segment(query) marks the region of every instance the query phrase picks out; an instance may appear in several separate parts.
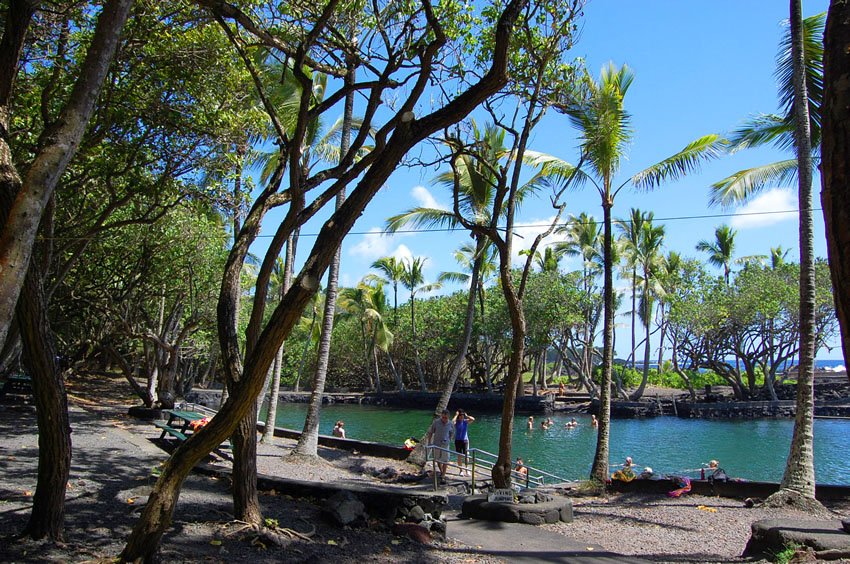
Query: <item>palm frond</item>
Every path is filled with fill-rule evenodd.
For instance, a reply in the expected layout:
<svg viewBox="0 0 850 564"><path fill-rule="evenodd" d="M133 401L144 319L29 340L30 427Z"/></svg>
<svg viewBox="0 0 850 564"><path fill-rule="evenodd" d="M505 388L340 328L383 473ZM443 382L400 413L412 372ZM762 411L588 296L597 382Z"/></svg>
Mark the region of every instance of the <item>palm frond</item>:
<svg viewBox="0 0 850 564"><path fill-rule="evenodd" d="M781 116L774 114L760 114L753 116L743 123L729 135L729 152L735 152L743 149L771 144L782 150L790 149L793 145L794 126Z"/></svg>
<svg viewBox="0 0 850 564"><path fill-rule="evenodd" d="M400 230L405 227L445 227L454 228L459 226L458 220L453 213L448 211L434 208L417 207L397 215L388 218L385 225L387 230L391 232L395 232Z"/></svg>
<svg viewBox="0 0 850 564"><path fill-rule="evenodd" d="M465 284L469 282L471 276L468 274L460 272L441 272L438 276L438 282L442 284L449 283Z"/></svg>
<svg viewBox="0 0 850 564"><path fill-rule="evenodd" d="M742 170L714 184L710 188L709 204L727 208L749 201L753 196L759 194L767 184L782 186L788 185L796 179L798 171L797 160L793 159L786 160Z"/></svg>
<svg viewBox="0 0 850 564"><path fill-rule="evenodd" d="M438 282L423 285L418 288L418 292L425 293L429 293L436 290L442 288L442 283Z"/></svg>
<svg viewBox="0 0 850 564"><path fill-rule="evenodd" d="M823 40L826 17L826 13L820 13L803 19L802 31L804 46L804 64L812 137L812 145L816 146L815 139L820 139L821 119L821 110L823 99ZM777 57L777 68L775 73L779 86L780 105L789 120L793 115L794 88L793 73L793 60L791 54L791 37L790 25L788 31L783 36Z"/></svg>
<svg viewBox="0 0 850 564"><path fill-rule="evenodd" d="M635 188L648 190L657 186L664 181L677 179L696 170L702 162L716 158L724 153L728 142L718 134L708 134L690 143L677 153L631 177Z"/></svg>

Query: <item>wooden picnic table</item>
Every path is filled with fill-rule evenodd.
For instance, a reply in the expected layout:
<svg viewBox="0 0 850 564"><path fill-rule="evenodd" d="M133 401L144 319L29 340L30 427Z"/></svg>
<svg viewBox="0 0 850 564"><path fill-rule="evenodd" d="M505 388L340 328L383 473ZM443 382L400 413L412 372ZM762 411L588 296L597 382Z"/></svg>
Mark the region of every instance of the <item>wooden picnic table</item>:
<svg viewBox="0 0 850 564"><path fill-rule="evenodd" d="M165 410L169 417L167 423L154 422L154 425L162 431L159 439L164 439L168 434L174 437L180 442L185 441L197 429L192 426L192 423L210 416L205 414L193 411L176 409ZM227 460L233 460L231 455L227 451L232 450L229 441L212 450L218 455Z"/></svg>
<svg viewBox="0 0 850 564"><path fill-rule="evenodd" d="M161 439L169 434L180 440L185 440L194 429L191 428L191 422L205 418L204 414L192 411L171 409L173 410L166 410L169 416L167 423L155 423L155 425L162 430Z"/></svg>
<svg viewBox="0 0 850 564"><path fill-rule="evenodd" d="M32 382L30 376L26 375L15 374L8 377L0 389L0 397L3 397L8 394L28 396L32 396Z"/></svg>

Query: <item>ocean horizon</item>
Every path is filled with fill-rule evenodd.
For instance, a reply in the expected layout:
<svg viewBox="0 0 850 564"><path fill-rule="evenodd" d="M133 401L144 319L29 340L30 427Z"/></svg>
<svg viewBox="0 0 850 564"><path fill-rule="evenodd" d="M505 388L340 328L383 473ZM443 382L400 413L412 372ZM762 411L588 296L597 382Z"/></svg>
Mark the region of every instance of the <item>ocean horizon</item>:
<svg viewBox="0 0 850 564"><path fill-rule="evenodd" d="M846 367L843 359L819 359L815 361L815 371L834 372L846 372ZM797 366L798 363L796 359L793 361L789 361L782 366L782 370L790 370ZM658 362L653 362L649 364L649 368L658 368ZM644 363L638 362L635 365L636 369L642 369Z"/></svg>

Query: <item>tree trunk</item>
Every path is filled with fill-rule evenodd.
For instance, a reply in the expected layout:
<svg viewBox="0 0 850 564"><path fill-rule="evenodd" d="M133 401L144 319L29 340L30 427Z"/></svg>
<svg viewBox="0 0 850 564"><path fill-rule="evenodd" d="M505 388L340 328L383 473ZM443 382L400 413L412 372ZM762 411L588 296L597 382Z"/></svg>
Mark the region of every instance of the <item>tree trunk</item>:
<svg viewBox="0 0 850 564"><path fill-rule="evenodd" d="M632 268L632 292L631 299L632 303L631 314L631 368L633 371L636 367L636 294L637 290L636 286L637 282L636 277L636 269Z"/></svg>
<svg viewBox="0 0 850 564"><path fill-rule="evenodd" d="M19 371L21 366L22 342L19 329L19 325L15 317L10 327L7 338L0 351L0 376L5 376Z"/></svg>
<svg viewBox="0 0 850 564"><path fill-rule="evenodd" d="M24 349L24 361L32 376L32 385L38 423L38 479L33 500L32 513L23 534L35 539L48 538L55 541L61 541L65 518L65 490L71 469L71 426L68 420L68 400L63 379L56 362L56 351L44 296L44 287L38 267L34 263L24 283L17 309Z"/></svg>
<svg viewBox="0 0 850 564"><path fill-rule="evenodd" d="M813 236L811 139L804 64L801 0L790 0L794 94L794 111L795 135L799 174L800 282L800 362L798 367L797 404L793 438L779 493L783 490L790 490L814 501L815 487L813 422L814 414L813 371L816 344L815 325L815 286Z"/></svg>
<svg viewBox="0 0 850 564"><path fill-rule="evenodd" d="M306 363L307 354L311 343L317 316L316 308L314 306L307 338L302 349L301 358L299 364L298 373L296 377L295 391L299 391L299 387Z"/></svg>
<svg viewBox="0 0 850 564"><path fill-rule="evenodd" d="M613 205L613 200L608 197L607 190L602 203L604 218L603 252L604 268L603 296L604 312L602 374L599 397L600 407L599 421L597 431L597 444L591 470L591 479L599 483L604 484L608 478L610 425L611 391L613 360L614 311L613 288L612 240L611 227L611 212Z"/></svg>
<svg viewBox="0 0 850 564"><path fill-rule="evenodd" d="M850 170L847 165L850 161L850 63L845 50L850 41L850 3L846 0L831 0L824 38L824 96L822 114L822 158L821 171L822 189L821 198L826 229L827 248L837 317L840 326L842 347L845 366L850 367Z"/></svg>
<svg viewBox="0 0 850 564"><path fill-rule="evenodd" d="M391 355L388 349L386 354L389 366L395 382L396 382L396 391L402 392L405 390L403 380L394 363Z"/></svg>
<svg viewBox="0 0 850 564"><path fill-rule="evenodd" d="M521 385L522 375L522 362L524 353L526 324L521 302L517 300L513 286L510 280L510 275L503 273L502 278L503 289L508 306L512 330L511 353L505 387L500 428L499 449L497 460L492 470L492 476L495 488L509 488L511 483L512 459L512 438L517 387ZM509 266L503 266L501 270L508 272ZM507 258L502 261L507 262L511 259Z"/></svg>
<svg viewBox="0 0 850 564"><path fill-rule="evenodd" d="M57 120L41 133L42 145L28 169L0 234L0 343L4 342L15 311L16 304L27 273L38 229L45 209L61 176L76 152L92 113L102 85L119 42L120 34L130 10L133 0L109 0L103 7L78 78L68 99ZM3 166L4 184L10 171L7 167L11 165L11 151L5 127L9 119L8 106L0 106L0 125L4 132L0 137L0 160ZM2 62L7 63L14 53L4 54ZM10 83L1 85L4 90Z"/></svg>
<svg viewBox="0 0 850 564"><path fill-rule="evenodd" d="M638 388L630 398L631 401L636 401L641 398L647 385L649 373L650 349L650 319L652 306L648 294L648 273L644 272L644 280L647 281L644 288L644 306L645 336L643 366L642 376L640 384Z"/></svg>
<svg viewBox="0 0 850 564"><path fill-rule="evenodd" d="M248 414L239 421L237 428L230 439L233 447L233 476L253 477L253 479L243 479L237 484L234 478L232 488L235 519L254 524L262 523L262 514L259 502L257 486L257 470L256 466L257 440L256 434L257 406L255 401L251 401L251 408ZM240 393L234 389L234 395ZM238 388L240 383L235 383Z"/></svg>
<svg viewBox="0 0 850 564"><path fill-rule="evenodd" d="M414 353L415 366L420 385L420 390L423 392L427 392L427 386L424 374L422 369L418 351L415 318L415 301L413 292L411 292L410 307L411 305L411 320L412 340L411 345L413 349Z"/></svg>
<svg viewBox="0 0 850 564"><path fill-rule="evenodd" d="M666 322L665 306L663 301L660 301L658 310L660 319L659 324L660 330L658 354L657 359L658 373L661 374L662 372L663 357L664 343L667 329Z"/></svg>
<svg viewBox="0 0 850 564"><path fill-rule="evenodd" d="M314 457L318 456L317 450L321 409L329 362L329 358L338 290L338 283L342 249L337 249L330 264L328 275L328 279L317 358L317 363L313 387L303 429L293 453ZM340 143L340 158L344 158L349 149L353 115L354 91L346 95ZM350 65L345 78L346 84L353 84L356 77L353 69ZM343 189L337 196L335 204L337 212L345 201L345 193Z"/></svg>
<svg viewBox="0 0 850 564"><path fill-rule="evenodd" d="M269 403L264 430L261 441L271 445L274 441L274 433L279 396L284 347L280 346L276 354L272 374L269 397ZM298 236L297 231L288 237L285 256L283 279L281 286L280 297L283 298L291 285L292 275L294 269L295 251ZM311 337L311 332L307 339L308 344ZM298 391L296 382L296 392Z"/></svg>
<svg viewBox="0 0 850 564"><path fill-rule="evenodd" d="M276 423L276 416L279 399L280 384L281 378L283 354L283 347L280 347L276 353L273 365L271 382L269 390L269 403L266 416L264 430L260 441L267 444L274 444L274 431Z"/></svg>

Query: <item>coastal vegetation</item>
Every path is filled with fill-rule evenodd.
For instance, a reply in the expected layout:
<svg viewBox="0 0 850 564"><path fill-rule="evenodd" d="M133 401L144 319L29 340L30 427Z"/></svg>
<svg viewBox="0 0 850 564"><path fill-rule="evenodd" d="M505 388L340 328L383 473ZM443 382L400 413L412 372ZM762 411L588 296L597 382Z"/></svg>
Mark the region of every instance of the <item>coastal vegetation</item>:
<svg viewBox="0 0 850 564"><path fill-rule="evenodd" d="M564 383L599 400L601 416L592 478L607 479L611 398L639 400L650 383L681 387L693 397L704 384L728 384L738 399L776 398L780 382L798 381L797 432L789 463L804 463L810 454L811 380L815 352L847 326L846 306L835 307L833 287L842 288L840 242L830 246L830 263L813 257L810 183L823 121L825 153L829 120L819 112L823 93L815 32L823 17L803 22L795 3L782 116L760 121L737 137L705 136L638 174L616 179L633 132L625 98L634 77L628 66L607 65L597 79L571 53L583 4L580 0L514 0L473 5L464 2L281 4L205 0L173 6L152 2L76 2L58 8L30 0L11 0L3 5L0 57L0 374L27 372L32 379L39 426L39 478L26 535L62 540L65 492L73 453L64 380L66 373L120 373L145 407L169 408L195 386L223 389L220 412L169 457L121 557L126 560L151 559L169 523L185 477L196 463L228 438L233 446L233 516L259 526L263 521L257 494L256 420L264 396L273 407L281 385L314 391L299 454L314 456L323 389L442 391L439 411L457 387L504 394L499 459L492 475L497 486L510 486L515 396ZM801 259L766 243L763 256L735 257L735 230L722 224L688 255L666 251L664 226L648 209L616 210L615 197L627 186L649 191L683 176L727 151L767 141L796 150L795 157L768 175L755 171L718 184L717 202L745 201L769 178L799 176ZM438 226L464 230L472 239L455 252L460 269L430 283L425 274L426 257L382 257L361 281L339 283L341 243L396 170L407 165L439 169L435 184L450 189L451 209L417 208L387 219L387 228ZM573 128L579 149L574 163L534 150L534 129L548 112ZM522 203L547 197L553 215L517 262L515 236ZM602 220L583 212L572 216L563 194L590 185L601 196ZM614 343L618 311L630 329L630 344ZM838 242L850 222L828 221L829 240ZM322 222L317 235L305 244L299 235L309 221ZM461 282L468 287L435 295L440 286ZM814 472L804 475L805 495L813 494ZM839 169L824 158L825 179ZM581 266L567 269L565 257L578 257Z"/></svg>

